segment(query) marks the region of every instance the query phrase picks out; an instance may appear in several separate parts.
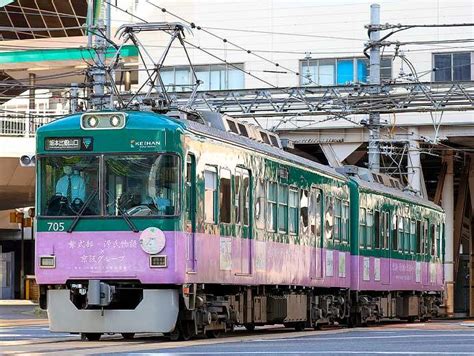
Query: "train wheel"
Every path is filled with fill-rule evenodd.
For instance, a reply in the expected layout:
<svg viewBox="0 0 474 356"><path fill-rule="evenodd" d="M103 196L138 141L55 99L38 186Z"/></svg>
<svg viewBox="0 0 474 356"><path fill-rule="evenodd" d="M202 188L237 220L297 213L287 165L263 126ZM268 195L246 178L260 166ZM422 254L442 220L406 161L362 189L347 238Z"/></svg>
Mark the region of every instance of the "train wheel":
<svg viewBox="0 0 474 356"><path fill-rule="evenodd" d="M101 337L102 334L100 333L81 333L81 340L84 341L99 341Z"/></svg>
<svg viewBox="0 0 474 356"><path fill-rule="evenodd" d="M206 336L209 338L219 338L221 333L220 334L220 330L208 330L210 331L206 331Z"/></svg>
<svg viewBox="0 0 474 356"><path fill-rule="evenodd" d="M135 334L136 333L123 333L121 334L124 339L128 340L132 340L134 338Z"/></svg>
<svg viewBox="0 0 474 356"><path fill-rule="evenodd" d="M300 332L305 330L305 323L303 322L300 322L296 323L294 327L295 331Z"/></svg>
<svg viewBox="0 0 474 356"><path fill-rule="evenodd" d="M244 326L246 329L246 330L250 331L254 331L255 329L255 324L244 324Z"/></svg>
<svg viewBox="0 0 474 356"><path fill-rule="evenodd" d="M193 328L193 326L191 322L181 321L179 322L178 322L175 328L172 332L167 335L170 339L172 341L187 341L191 339L194 335Z"/></svg>

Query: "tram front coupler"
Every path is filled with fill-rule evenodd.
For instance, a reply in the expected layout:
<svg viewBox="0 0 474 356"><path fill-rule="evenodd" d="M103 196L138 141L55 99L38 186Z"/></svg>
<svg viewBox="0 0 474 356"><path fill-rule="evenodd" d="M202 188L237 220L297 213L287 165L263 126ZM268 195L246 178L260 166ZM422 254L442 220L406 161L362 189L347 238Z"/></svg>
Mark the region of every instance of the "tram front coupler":
<svg viewBox="0 0 474 356"><path fill-rule="evenodd" d="M112 286L107 283L103 282L99 280L88 280L87 297L87 307L106 307L110 305L114 298L115 292L115 286Z"/></svg>

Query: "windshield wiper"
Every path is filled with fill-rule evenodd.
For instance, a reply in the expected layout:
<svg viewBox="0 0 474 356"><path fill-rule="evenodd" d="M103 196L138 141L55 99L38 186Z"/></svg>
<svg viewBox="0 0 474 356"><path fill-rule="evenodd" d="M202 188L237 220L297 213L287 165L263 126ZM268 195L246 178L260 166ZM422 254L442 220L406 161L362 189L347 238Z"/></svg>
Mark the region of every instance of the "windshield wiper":
<svg viewBox="0 0 474 356"><path fill-rule="evenodd" d="M105 193L107 196L113 203L116 207L119 213L124 219L132 231L136 233L139 232L139 231L133 222L134 221L131 221L128 214L122 210L120 206L115 200L108 190L105 190Z"/></svg>
<svg viewBox="0 0 474 356"><path fill-rule="evenodd" d="M82 206L78 212L75 218L67 231L67 233L72 233L72 232L80 219L82 216L85 210L97 194L97 189L93 191L93 192L87 199Z"/></svg>

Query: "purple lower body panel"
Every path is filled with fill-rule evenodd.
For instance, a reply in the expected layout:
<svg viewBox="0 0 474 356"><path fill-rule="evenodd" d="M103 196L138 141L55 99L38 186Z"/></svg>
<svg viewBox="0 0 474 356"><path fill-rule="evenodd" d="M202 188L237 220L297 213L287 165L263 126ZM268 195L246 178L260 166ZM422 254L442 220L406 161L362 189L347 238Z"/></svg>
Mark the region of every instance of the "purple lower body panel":
<svg viewBox="0 0 474 356"><path fill-rule="evenodd" d="M204 234L193 234L181 232L164 232L166 241L164 248L158 254L167 256L167 266L163 268L150 268L150 255L143 250L140 243L140 232L119 231L121 232L38 232L36 244L36 277L39 284L63 284L68 280L94 279L137 280L145 284L215 283L221 284L266 285L290 285L346 288L366 290L442 290L443 274L442 265L390 259L378 259L373 257L351 256L349 252L267 241L261 241ZM39 268L40 256L56 256L56 268Z"/></svg>

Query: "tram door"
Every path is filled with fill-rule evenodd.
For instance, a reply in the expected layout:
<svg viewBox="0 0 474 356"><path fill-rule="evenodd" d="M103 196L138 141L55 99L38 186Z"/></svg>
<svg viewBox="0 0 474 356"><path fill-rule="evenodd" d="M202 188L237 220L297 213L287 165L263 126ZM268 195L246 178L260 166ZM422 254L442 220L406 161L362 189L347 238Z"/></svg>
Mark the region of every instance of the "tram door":
<svg viewBox="0 0 474 356"><path fill-rule="evenodd" d="M185 183L186 201L186 226L185 226L188 238L187 270L187 271L194 272L196 267L196 243L195 239L196 227L196 164L194 155L188 154L186 162L186 179Z"/></svg>
<svg viewBox="0 0 474 356"><path fill-rule="evenodd" d="M311 278L323 278L323 241L322 228L323 224L322 220L323 216L322 193L321 189L311 188L310 195L309 207L310 233L310 244L312 247L310 268L311 270Z"/></svg>
<svg viewBox="0 0 474 356"><path fill-rule="evenodd" d="M234 209L236 228L236 238L239 239L237 251L237 256L234 257L233 265L235 261L236 268L236 272L242 274L250 274L252 261L251 260L251 228L250 217L252 204L251 203L251 179L250 170L238 167L236 169L234 180L234 201L235 199Z"/></svg>

